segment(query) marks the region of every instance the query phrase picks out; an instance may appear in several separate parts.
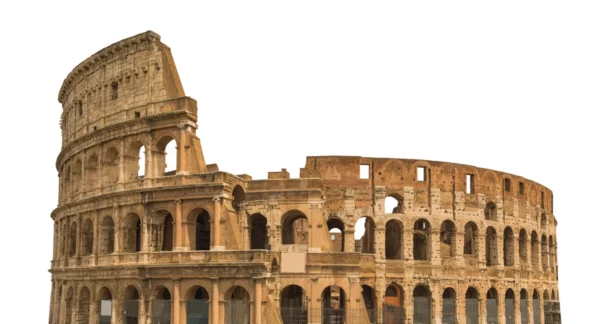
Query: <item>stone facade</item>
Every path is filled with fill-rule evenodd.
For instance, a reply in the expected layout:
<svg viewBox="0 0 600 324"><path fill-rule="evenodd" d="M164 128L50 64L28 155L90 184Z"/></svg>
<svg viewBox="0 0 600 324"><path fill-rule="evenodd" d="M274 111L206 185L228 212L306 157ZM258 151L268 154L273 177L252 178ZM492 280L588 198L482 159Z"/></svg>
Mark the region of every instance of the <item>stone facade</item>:
<svg viewBox="0 0 600 324"><path fill-rule="evenodd" d="M59 204L52 214L54 229L50 323L492 323L559 323L556 226L552 190L517 175L460 164L420 160L334 156L308 157L298 179L291 179L287 171L269 172L268 180L253 180L249 175L235 175L219 170L217 165L206 165L197 132L197 101L185 95L169 48L151 31L112 44L78 65L65 80L58 96L64 111L61 119L62 148L55 164L59 173ZM166 146L176 142L177 165L174 172L166 172Z"/></svg>

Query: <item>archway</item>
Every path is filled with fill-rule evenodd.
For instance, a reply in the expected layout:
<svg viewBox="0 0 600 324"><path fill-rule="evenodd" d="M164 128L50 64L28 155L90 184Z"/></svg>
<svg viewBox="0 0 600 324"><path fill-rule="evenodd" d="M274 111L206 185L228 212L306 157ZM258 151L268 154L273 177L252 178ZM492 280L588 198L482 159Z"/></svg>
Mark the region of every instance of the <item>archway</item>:
<svg viewBox="0 0 600 324"><path fill-rule="evenodd" d="M535 270L539 268L540 255L539 246L540 244L537 233L536 231L532 231L531 236L531 262L532 266Z"/></svg>
<svg viewBox="0 0 600 324"><path fill-rule="evenodd" d="M130 181L136 179L145 175L146 160L145 147L141 141L137 141L132 143L127 151L125 162L125 173L126 179Z"/></svg>
<svg viewBox="0 0 600 324"><path fill-rule="evenodd" d="M65 324L72 324L73 306L73 300L74 296L73 287L69 287L67 291L67 293L65 297ZM99 324L103 324L105 323L101 323Z"/></svg>
<svg viewBox="0 0 600 324"><path fill-rule="evenodd" d="M268 237L267 232L267 221L266 217L261 214L257 214L250 215L250 245L251 249L270 250Z"/></svg>
<svg viewBox="0 0 600 324"><path fill-rule="evenodd" d="M520 294L520 305L519 305L521 320L521 324L528 324L529 322L529 309L527 304L528 302L528 294L526 290L525 289L521 289Z"/></svg>
<svg viewBox="0 0 600 324"><path fill-rule="evenodd" d="M302 212L298 211L290 211L282 216L282 244L308 244L308 219Z"/></svg>
<svg viewBox="0 0 600 324"><path fill-rule="evenodd" d="M78 159L75 163L72 174L73 182L73 187L72 189L74 194L77 194L82 191L81 185L82 177L82 172L83 168L82 165L82 161Z"/></svg>
<svg viewBox="0 0 600 324"><path fill-rule="evenodd" d="M137 252L141 251L141 222L140 218L137 214L133 213L129 213L125 219L125 237L124 252Z"/></svg>
<svg viewBox="0 0 600 324"><path fill-rule="evenodd" d="M541 244L542 264L542 269L545 271L549 270L548 269L548 242L547 238L545 234L543 234L541 238Z"/></svg>
<svg viewBox="0 0 600 324"><path fill-rule="evenodd" d="M395 193L391 194L386 197L384 203L385 213L403 213L403 196L399 194Z"/></svg>
<svg viewBox="0 0 600 324"><path fill-rule="evenodd" d="M537 289L534 289L533 296L532 304L533 312L533 323L536 324L540 324L541 322L540 301L540 297L539 293Z"/></svg>
<svg viewBox="0 0 600 324"><path fill-rule="evenodd" d="M358 243L357 247L361 248L357 248L356 251L361 253L374 254L375 252L375 224L372 218L364 216L364 217L359 218L355 224L355 243Z"/></svg>
<svg viewBox="0 0 600 324"><path fill-rule="evenodd" d="M519 254L520 262L523 264L527 264L528 260L527 255L527 250L528 246L527 239L527 234L525 230L526 229L521 229L519 233Z"/></svg>
<svg viewBox="0 0 600 324"><path fill-rule="evenodd" d="M226 304L225 323L238 324L250 324L250 296L247 290L240 286L235 286L227 290L229 291L225 294L226 300Z"/></svg>
<svg viewBox="0 0 600 324"><path fill-rule="evenodd" d="M346 313L346 295L344 290L340 287L335 285L331 285L324 289L321 296L322 300L321 301L321 315L323 324L330 324L345 323Z"/></svg>
<svg viewBox="0 0 600 324"><path fill-rule="evenodd" d="M402 223L398 220L390 220L386 223L385 232L385 253L386 259L403 259L403 228Z"/></svg>
<svg viewBox="0 0 600 324"><path fill-rule="evenodd" d="M424 285L417 285L413 291L413 307L414 311L413 318L413 324L431 324L431 293L428 287Z"/></svg>
<svg viewBox="0 0 600 324"><path fill-rule="evenodd" d="M77 245L77 222L72 222L70 228L69 236L68 255L69 257L73 257L76 255Z"/></svg>
<svg viewBox="0 0 600 324"><path fill-rule="evenodd" d="M210 250L211 240L211 231L210 216L208 212L202 208L198 210L194 210L188 217L188 223L192 225L189 227L188 236L190 240L190 248L193 250Z"/></svg>
<svg viewBox="0 0 600 324"><path fill-rule="evenodd" d="M509 288L506 292L505 295L505 318L506 324L515 324L515 295L513 290Z"/></svg>
<svg viewBox="0 0 600 324"><path fill-rule="evenodd" d="M440 231L440 257L444 258L445 257L454 257L456 254L455 249L456 251L456 234L457 230L455 225L451 220L446 220L441 224Z"/></svg>
<svg viewBox="0 0 600 324"><path fill-rule="evenodd" d="M154 291L153 298L152 302L151 323L170 324L171 322L171 293L167 288L163 286L158 286Z"/></svg>
<svg viewBox="0 0 600 324"><path fill-rule="evenodd" d="M308 318L306 294L303 288L297 285L289 285L284 288L281 293L280 306L280 314L284 324L304 324L308 323Z"/></svg>
<svg viewBox="0 0 600 324"><path fill-rule="evenodd" d="M93 229L93 224L92 220L88 218L83 223L82 231L81 236L81 256L88 256L92 254L93 250L94 239L93 234L94 230Z"/></svg>
<svg viewBox="0 0 600 324"><path fill-rule="evenodd" d="M139 318L139 293L136 287L130 285L125 289L123 298L124 298L123 312L124 316L125 324L138 324Z"/></svg>
<svg viewBox="0 0 600 324"><path fill-rule="evenodd" d="M488 324L498 324L498 294L495 288L490 288L487 293L486 296L486 319Z"/></svg>
<svg viewBox="0 0 600 324"><path fill-rule="evenodd" d="M456 324L456 291L452 288L446 288L443 293L442 298L443 301L442 306L442 324Z"/></svg>
<svg viewBox="0 0 600 324"><path fill-rule="evenodd" d="M119 154L118 150L114 147L110 147L106 152L103 158L103 177L106 185L111 185L117 183L119 179Z"/></svg>
<svg viewBox="0 0 600 324"><path fill-rule="evenodd" d="M99 304L100 302L99 309L99 324L110 324L112 317L112 294L110 290L106 287L102 287L99 292Z"/></svg>
<svg viewBox="0 0 600 324"><path fill-rule="evenodd" d="M185 299L187 302L186 316L187 318L187 324L209 324L209 295L206 289L201 286L195 286L190 288L186 294Z"/></svg>
<svg viewBox="0 0 600 324"><path fill-rule="evenodd" d="M394 284L391 284L386 288L383 307L384 324L393 324L404 323L405 321L404 293L401 287Z"/></svg>
<svg viewBox="0 0 600 324"><path fill-rule="evenodd" d="M488 202L485 207L484 212L485 220L497 221L497 208L495 203L493 202Z"/></svg>
<svg viewBox="0 0 600 324"><path fill-rule="evenodd" d="M464 238L464 253L465 257L469 256L476 259L478 256L478 243L477 241L478 229L474 222L469 222L465 225Z"/></svg>
<svg viewBox="0 0 600 324"><path fill-rule="evenodd" d="M497 238L496 229L490 226L486 230L485 245L486 243L486 266L493 266L498 265L498 261Z"/></svg>
<svg viewBox="0 0 600 324"><path fill-rule="evenodd" d="M414 226L413 239L413 254L414 260L429 260L431 255L430 238L431 227L428 221L424 219L420 219L415 222Z"/></svg>
<svg viewBox="0 0 600 324"><path fill-rule="evenodd" d="M245 198L245 193L240 185L236 185L233 190L232 193L233 199L232 204L234 209L238 212L239 212L243 209L243 205L246 199Z"/></svg>
<svg viewBox="0 0 600 324"><path fill-rule="evenodd" d="M345 242L344 231L345 227L343 222L337 218L330 218L327 220L327 224L332 245L332 252L343 252L345 247Z"/></svg>
<svg viewBox="0 0 600 324"><path fill-rule="evenodd" d="M365 310L366 308L368 318L370 323L375 323L377 314L377 303L375 290L371 287L367 285L362 285L362 294Z"/></svg>
<svg viewBox="0 0 600 324"><path fill-rule="evenodd" d="M465 296L466 300L465 299L466 305L466 324L479 324L479 306L478 293L476 289L470 286L467 291Z"/></svg>
<svg viewBox="0 0 600 324"><path fill-rule="evenodd" d="M88 324L90 316L90 303L91 297L89 289L87 287L83 287L79 293L79 297L77 315L77 324Z"/></svg>
<svg viewBox="0 0 600 324"><path fill-rule="evenodd" d="M514 236L512 228L508 227L506 227L504 231L503 244L504 265L507 266L513 266L514 264Z"/></svg>
<svg viewBox="0 0 600 324"><path fill-rule="evenodd" d="M162 246L162 251L172 251L173 249L174 241L173 218L171 214L167 214L163 221Z"/></svg>
<svg viewBox="0 0 600 324"><path fill-rule="evenodd" d="M110 254L114 252L114 237L115 229L114 222L111 216L103 216L100 229L100 239L98 253L101 255L105 255Z"/></svg>
<svg viewBox="0 0 600 324"><path fill-rule="evenodd" d="M94 189L98 187L100 183L98 174L99 164L98 157L94 152L88 159L85 168L85 180L86 184L85 186L87 191Z"/></svg>

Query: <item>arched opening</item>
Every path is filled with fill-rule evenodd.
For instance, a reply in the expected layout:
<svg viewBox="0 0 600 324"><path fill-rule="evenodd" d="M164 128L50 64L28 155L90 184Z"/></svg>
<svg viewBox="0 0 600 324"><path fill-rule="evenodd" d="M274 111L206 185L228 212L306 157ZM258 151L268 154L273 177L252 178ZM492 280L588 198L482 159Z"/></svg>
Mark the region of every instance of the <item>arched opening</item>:
<svg viewBox="0 0 600 324"><path fill-rule="evenodd" d="M515 324L515 295L513 290L509 288L506 292L505 295L505 318L506 324Z"/></svg>
<svg viewBox="0 0 600 324"><path fill-rule="evenodd" d="M82 161L78 159L75 163L72 174L73 182L73 192L74 194L78 194L82 190L81 186L82 182Z"/></svg>
<svg viewBox="0 0 600 324"><path fill-rule="evenodd" d="M156 145L157 150L152 152L156 163L156 169L158 175L173 175L176 173L178 162L177 155L177 144L173 136L167 135L160 138Z"/></svg>
<svg viewBox="0 0 600 324"><path fill-rule="evenodd" d="M103 170L105 182L108 185L110 185L118 182L119 178L119 153L117 149L111 146L106 152L104 161L103 166Z"/></svg>
<svg viewBox="0 0 600 324"><path fill-rule="evenodd" d="M403 228L402 223L398 220L390 220L386 223L385 232L385 253L386 259L397 259L395 260L403 259Z"/></svg>
<svg viewBox="0 0 600 324"><path fill-rule="evenodd" d="M478 240L477 242L478 229L474 222L469 222L465 225L464 236L464 255L468 260L468 264L476 263L478 256Z"/></svg>
<svg viewBox="0 0 600 324"><path fill-rule="evenodd" d="M531 260L532 266L534 269L538 269L539 265L540 255L539 247L540 243L536 231L532 231L531 238Z"/></svg>
<svg viewBox="0 0 600 324"><path fill-rule="evenodd" d="M79 297L77 315L77 324L88 324L90 316L90 303L91 297L89 289L87 287L83 287L79 293Z"/></svg>
<svg viewBox="0 0 600 324"><path fill-rule="evenodd" d="M384 203L385 213L403 213L403 196L399 194L391 194L386 197Z"/></svg>
<svg viewBox="0 0 600 324"><path fill-rule="evenodd" d="M290 211L282 216L282 244L304 244L304 245L308 243L308 220L306 216L301 212L297 211Z"/></svg>
<svg viewBox="0 0 600 324"><path fill-rule="evenodd" d="M362 285L362 294L365 310L366 308L368 318L370 323L376 323L377 310L376 307L377 303L375 290L371 287L367 285Z"/></svg>
<svg viewBox="0 0 600 324"><path fill-rule="evenodd" d="M536 324L540 324L541 322L540 302L540 298L539 293L537 289L535 289L533 293L532 307L533 309L533 323Z"/></svg>
<svg viewBox="0 0 600 324"><path fill-rule="evenodd" d="M125 324L138 324L139 318L139 293L136 287L130 285L125 289L124 296L124 303L123 307L124 307L123 311Z"/></svg>
<svg viewBox="0 0 600 324"><path fill-rule="evenodd" d="M145 175L146 161L145 147L141 141L136 141L131 144L127 150L127 154L125 158L125 163L124 167L125 171L125 176L128 181L134 180Z"/></svg>
<svg viewBox="0 0 600 324"><path fill-rule="evenodd" d="M88 159L85 168L86 168L85 172L86 182L86 191L94 189L98 187L100 183L98 173L99 167L99 163L98 158L96 154L92 154Z"/></svg>
<svg viewBox="0 0 600 324"><path fill-rule="evenodd" d="M100 238L99 247L98 251L99 255L105 255L110 254L114 252L114 240L115 228L113 220L111 216L103 216L100 229Z"/></svg>
<svg viewBox="0 0 600 324"><path fill-rule="evenodd" d="M133 213L129 213L125 219L125 225L124 229L125 233L124 252L141 252L141 222L140 218L137 214Z"/></svg>
<svg viewBox="0 0 600 324"><path fill-rule="evenodd" d="M232 191L233 201L232 200L233 208L238 212L240 212L244 207L245 198L245 194L241 186L240 185L236 185Z"/></svg>
<svg viewBox="0 0 600 324"><path fill-rule="evenodd" d="M66 295L65 296L65 324L70 324L72 323L73 305L73 297L74 299L73 287L69 287ZM102 324L104 323L99 323Z"/></svg>
<svg viewBox="0 0 600 324"><path fill-rule="evenodd" d="M497 208L495 203L493 202L488 202L484 210L484 215L486 220L495 221L497 221Z"/></svg>
<svg viewBox="0 0 600 324"><path fill-rule="evenodd" d="M88 218L83 223L82 231L81 236L81 256L88 256L92 254L93 250L94 239L93 234L94 236L93 224L92 220Z"/></svg>
<svg viewBox="0 0 600 324"><path fill-rule="evenodd" d="M344 224L340 219L336 218L330 218L327 220L327 224L329 231L329 233L332 244L332 252L343 252L345 247L344 228L345 230Z"/></svg>
<svg viewBox="0 0 600 324"><path fill-rule="evenodd" d="M289 285L284 288L281 293L280 306L280 314L284 324L307 324L308 322L307 301L306 294L303 288L297 285Z"/></svg>
<svg viewBox="0 0 600 324"><path fill-rule="evenodd" d="M428 221L424 219L420 219L415 222L414 226L413 239L413 252L414 260L430 260L430 235L431 229L430 225Z"/></svg>
<svg viewBox="0 0 600 324"><path fill-rule="evenodd" d="M355 224L355 250L362 253L373 254L375 253L375 224L372 218L364 216L364 217L359 218Z"/></svg>
<svg viewBox="0 0 600 324"><path fill-rule="evenodd" d="M173 218L169 213L165 218L163 224L163 232L162 251L172 251L173 249L174 242L173 223Z"/></svg>
<svg viewBox="0 0 600 324"><path fill-rule="evenodd" d="M70 227L68 223L63 224L63 230L61 236L61 256L67 258L69 255L69 235Z"/></svg>
<svg viewBox="0 0 600 324"><path fill-rule="evenodd" d="M321 296L321 310L322 308L321 316L322 318L321 323L345 323L346 297L345 291L340 287L335 285L331 285L324 289Z"/></svg>
<svg viewBox="0 0 600 324"><path fill-rule="evenodd" d="M431 324L431 293L428 287L424 285L417 285L413 292L413 306L414 310L413 321L414 324Z"/></svg>
<svg viewBox="0 0 600 324"><path fill-rule="evenodd" d="M490 288L492 289L489 289L486 295L486 314L487 323L490 324L498 324L498 294L495 288Z"/></svg>
<svg viewBox="0 0 600 324"><path fill-rule="evenodd" d="M456 291L452 288L447 288L443 291L442 300L443 298L442 309L442 324L456 324Z"/></svg>
<svg viewBox="0 0 600 324"><path fill-rule="evenodd" d="M552 235L550 235L549 238L549 265L551 272L554 272L555 264L555 247Z"/></svg>
<svg viewBox="0 0 600 324"><path fill-rule="evenodd" d="M525 230L526 229L521 229L519 233L519 256L521 264L527 264L528 260L527 255L528 242L527 244L527 234Z"/></svg>
<svg viewBox="0 0 600 324"><path fill-rule="evenodd" d="M226 301L226 306L225 323L240 324L250 324L250 296L247 290L240 286L235 286L230 288L228 292L225 296L227 300Z"/></svg>
<svg viewBox="0 0 600 324"><path fill-rule="evenodd" d="M521 289L520 294L520 302L519 309L520 307L521 324L528 324L529 322L529 311L527 303L528 297L527 291L525 289Z"/></svg>
<svg viewBox="0 0 600 324"><path fill-rule="evenodd" d="M542 229L546 229L547 225L547 215L544 213L542 213L541 218L541 227Z"/></svg>
<svg viewBox="0 0 600 324"><path fill-rule="evenodd" d="M154 297L152 301L151 323L170 324L171 322L171 293L165 286L160 286L155 289L154 293Z"/></svg>
<svg viewBox="0 0 600 324"><path fill-rule="evenodd" d="M193 250L210 250L211 240L211 233L210 216L208 212L204 209L200 209L192 212L188 218L189 223L194 224L190 228L189 236L190 240L190 248Z"/></svg>
<svg viewBox="0 0 600 324"><path fill-rule="evenodd" d="M547 238L545 234L543 234L541 238L541 244L542 252L541 250L542 256L542 265L543 271L547 271L548 269L548 242Z"/></svg>
<svg viewBox="0 0 600 324"><path fill-rule="evenodd" d="M491 226L487 228L485 241L486 247L486 266L493 266L498 265L497 237L496 230Z"/></svg>
<svg viewBox="0 0 600 324"><path fill-rule="evenodd" d="M451 220L446 220L441 224L440 233L440 257L444 258L445 257L454 257L456 254L456 234L457 230L455 225Z"/></svg>
<svg viewBox="0 0 600 324"><path fill-rule="evenodd" d="M187 311L186 309L187 324L209 324L209 295L206 289L201 286L194 286L188 290L186 295L185 300L187 300Z"/></svg>
<svg viewBox="0 0 600 324"><path fill-rule="evenodd" d="M73 257L76 255L77 239L77 224L76 222L72 222L70 228L69 236L69 240L68 253L69 257Z"/></svg>
<svg viewBox="0 0 600 324"><path fill-rule="evenodd" d="M271 271L272 273L276 273L280 271L278 262L276 258L273 258L272 262L271 263Z"/></svg>
<svg viewBox="0 0 600 324"><path fill-rule="evenodd" d="M110 324L112 317L112 294L110 290L106 287L102 287L99 292L99 324Z"/></svg>
<svg viewBox="0 0 600 324"><path fill-rule="evenodd" d="M405 321L404 293L401 287L394 284L391 284L386 288L383 308L384 324L391 324L404 323Z"/></svg>
<svg viewBox="0 0 600 324"><path fill-rule="evenodd" d="M508 227L506 227L504 231L503 244L504 265L507 266L513 266L514 264L514 236L512 228Z"/></svg>
<svg viewBox="0 0 600 324"><path fill-rule="evenodd" d="M67 197L72 195L72 188L73 184L71 178L71 167L69 166L68 165L67 170L65 176L64 183L65 187L65 193Z"/></svg>
<svg viewBox="0 0 600 324"><path fill-rule="evenodd" d="M269 242L267 232L267 219L261 214L254 214L250 216L250 241L251 249L270 250Z"/></svg>
<svg viewBox="0 0 600 324"><path fill-rule="evenodd" d="M469 287L466 293L465 299L466 305L465 303L466 309L466 324L479 324L479 308L478 293L476 289L472 287Z"/></svg>

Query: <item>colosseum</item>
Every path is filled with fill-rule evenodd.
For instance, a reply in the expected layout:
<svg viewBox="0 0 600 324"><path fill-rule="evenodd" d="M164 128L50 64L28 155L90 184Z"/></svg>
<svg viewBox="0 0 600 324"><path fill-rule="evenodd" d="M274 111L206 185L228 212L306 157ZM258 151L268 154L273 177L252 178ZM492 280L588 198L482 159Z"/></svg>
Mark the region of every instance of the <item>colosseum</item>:
<svg viewBox="0 0 600 324"><path fill-rule="evenodd" d="M170 50L155 32L149 31L112 44L80 63L66 78L60 90L62 145L56 163L59 176L59 204L51 215L54 222L50 324L185 323L301 324L316 323L502 323L560 323L556 227L551 190L524 177L468 165L423 160L337 156L309 156L298 178L291 178L286 169L268 173L268 179L254 180L250 175L221 172L216 164L206 164L197 130L197 102L185 94Z"/></svg>

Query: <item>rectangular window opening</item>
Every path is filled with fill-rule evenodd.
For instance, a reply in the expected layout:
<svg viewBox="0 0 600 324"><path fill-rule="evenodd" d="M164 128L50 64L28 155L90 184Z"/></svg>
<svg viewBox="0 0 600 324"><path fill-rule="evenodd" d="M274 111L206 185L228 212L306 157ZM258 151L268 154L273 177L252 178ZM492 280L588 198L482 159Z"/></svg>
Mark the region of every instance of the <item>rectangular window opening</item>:
<svg viewBox="0 0 600 324"><path fill-rule="evenodd" d="M141 117L141 113L138 111L136 111L135 114L135 118L140 118Z"/></svg>
<svg viewBox="0 0 600 324"><path fill-rule="evenodd" d="M510 192L511 190L511 183L510 179L506 178L504 180L504 189L506 192Z"/></svg>
<svg viewBox="0 0 600 324"><path fill-rule="evenodd" d="M417 181L426 181L426 178L425 167L417 167Z"/></svg>
<svg viewBox="0 0 600 324"><path fill-rule="evenodd" d="M472 174L467 174L466 177L466 192L467 194L471 194L474 193L474 175Z"/></svg>
<svg viewBox="0 0 600 324"><path fill-rule="evenodd" d="M544 192L541 192L541 207L544 208L545 204L544 196Z"/></svg>
<svg viewBox="0 0 600 324"><path fill-rule="evenodd" d="M111 100L114 100L118 98L118 84L117 82L113 82L111 85Z"/></svg>
<svg viewBox="0 0 600 324"><path fill-rule="evenodd" d="M78 101L78 112L80 117L83 116L83 112L82 101Z"/></svg>
<svg viewBox="0 0 600 324"><path fill-rule="evenodd" d="M519 193L520 195L524 195L524 184L523 182L519 182Z"/></svg>
<svg viewBox="0 0 600 324"><path fill-rule="evenodd" d="M360 165L360 179L369 179L370 167L369 165Z"/></svg>

